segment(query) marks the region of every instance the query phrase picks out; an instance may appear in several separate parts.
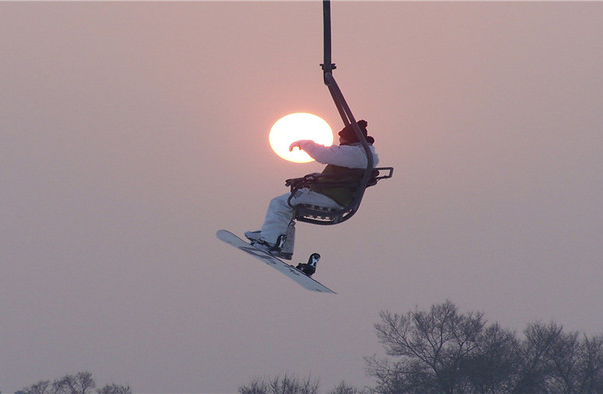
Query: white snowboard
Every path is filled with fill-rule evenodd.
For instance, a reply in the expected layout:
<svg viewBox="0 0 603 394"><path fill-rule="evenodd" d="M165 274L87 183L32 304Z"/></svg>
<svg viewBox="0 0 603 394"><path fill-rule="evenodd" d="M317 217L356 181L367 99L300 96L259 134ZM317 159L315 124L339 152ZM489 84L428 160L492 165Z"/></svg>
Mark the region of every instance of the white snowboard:
<svg viewBox="0 0 603 394"><path fill-rule="evenodd" d="M219 230L216 234L218 239L235 247L251 255L284 274L305 288L309 290L320 292L330 293L337 294L317 281L309 277L293 266L288 264L276 257L272 256L266 252L255 247L228 231L224 230Z"/></svg>

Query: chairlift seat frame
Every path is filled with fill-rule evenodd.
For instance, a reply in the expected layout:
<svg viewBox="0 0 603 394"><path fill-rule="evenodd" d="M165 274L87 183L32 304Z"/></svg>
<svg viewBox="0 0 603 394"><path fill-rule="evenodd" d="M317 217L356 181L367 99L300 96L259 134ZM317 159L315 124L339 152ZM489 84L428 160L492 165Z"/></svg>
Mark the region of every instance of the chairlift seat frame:
<svg viewBox="0 0 603 394"><path fill-rule="evenodd" d="M323 207L310 204L299 204L293 205L291 201L297 191L303 188L310 188L314 185L319 184L322 186L345 187L359 187L360 183L340 182L319 182L325 176L318 174L312 174L297 178L287 179L285 185L291 187L291 192L287 202L294 210L294 216L296 220L308 223L322 225L334 225L345 221L352 217L359 208L360 202L359 193L357 193L352 203L346 207L340 209ZM377 167L372 170L366 187L375 186L379 180L393 177L393 167Z"/></svg>

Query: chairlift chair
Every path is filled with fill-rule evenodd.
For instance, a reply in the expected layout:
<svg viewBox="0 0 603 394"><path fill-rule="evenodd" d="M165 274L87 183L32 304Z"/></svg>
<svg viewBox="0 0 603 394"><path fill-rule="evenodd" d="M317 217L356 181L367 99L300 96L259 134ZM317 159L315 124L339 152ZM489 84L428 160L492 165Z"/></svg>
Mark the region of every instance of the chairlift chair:
<svg viewBox="0 0 603 394"><path fill-rule="evenodd" d="M359 127L333 76L332 71L337 67L331 61L331 34L330 11L330 0L323 0L324 50L324 62L321 66L325 85L327 86L345 126L351 126L364 149L367 157L367 166L365 170L359 169L362 173L361 181L351 182L325 182L321 175L311 174L300 178L286 179L286 186L291 186L291 194L287 202L294 210L294 219L303 222L321 225L332 225L344 222L353 216L358 210L366 188L377 184L378 180L391 178L393 174L393 167L385 167L373 168L373 157L369 145ZM350 187L355 190L354 197L350 204L340 209L335 209L305 204L292 205L291 200L297 190L305 187L309 188L320 183L321 186Z"/></svg>

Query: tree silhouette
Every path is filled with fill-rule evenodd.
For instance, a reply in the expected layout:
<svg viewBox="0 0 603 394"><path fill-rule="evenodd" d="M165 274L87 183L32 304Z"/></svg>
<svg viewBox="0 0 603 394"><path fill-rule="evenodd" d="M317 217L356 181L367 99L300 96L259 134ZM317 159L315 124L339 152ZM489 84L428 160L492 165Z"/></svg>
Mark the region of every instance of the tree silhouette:
<svg viewBox="0 0 603 394"><path fill-rule="evenodd" d="M603 393L603 336L589 338L584 335L580 341L578 332L564 333L563 327L554 323L547 324L533 323L526 328L523 339L518 339L514 332L502 329L498 324L488 324L481 313L472 312L462 315L451 301L432 306L429 311L415 311L402 315L385 312L380 313L381 322L375 325L377 335L389 358L380 359L375 356L366 359L368 375L378 378L375 392L384 393L595 393Z"/></svg>
<svg viewBox="0 0 603 394"><path fill-rule="evenodd" d="M90 372L85 371L72 375L66 375L61 378L55 380L52 384L47 380L39 382L16 392L15 394L92 394L96 384ZM133 394L129 386L121 386L114 384L110 384L96 390L96 394Z"/></svg>
<svg viewBox="0 0 603 394"><path fill-rule="evenodd" d="M575 332L565 332L562 326L552 322L547 324L539 322L529 324L520 338L512 331L501 328L498 323L489 323L481 312L461 313L450 300L434 305L428 311L414 310L403 315L386 311L380 313L380 322L375 325L376 334L386 353L385 359L374 356L365 358L368 376L376 378L376 387L359 389L346 385L344 380L328 394L366 394L370 392L388 394L441 393L445 394L464 393L512 394L517 393L603 393L603 336L589 336ZM90 372L84 371L58 379L42 381L20 390L16 394L132 394L130 387L110 384L98 389ZM301 379L284 374L273 378L256 378L238 389L240 394L317 394L319 386L318 380L310 378Z"/></svg>
<svg viewBox="0 0 603 394"><path fill-rule="evenodd" d="M248 386L241 386L238 391L242 394L314 394L318 393L318 388L319 384L317 380L313 380L310 378L300 379L293 376L283 375L271 379L263 378L255 378Z"/></svg>

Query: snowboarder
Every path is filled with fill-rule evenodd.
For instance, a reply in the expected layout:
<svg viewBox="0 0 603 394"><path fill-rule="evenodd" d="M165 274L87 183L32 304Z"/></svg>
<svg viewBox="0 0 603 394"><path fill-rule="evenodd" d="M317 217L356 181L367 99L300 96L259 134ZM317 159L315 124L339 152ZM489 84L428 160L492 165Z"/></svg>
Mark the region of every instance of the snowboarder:
<svg viewBox="0 0 603 394"><path fill-rule="evenodd" d="M338 133L340 144L326 147L309 140L294 141L289 148L291 152L295 148L301 149L318 162L327 165L321 174L331 182L336 181L359 181L357 169L366 169L367 163L366 153L352 126L348 125ZM271 200L261 230L244 232L246 236L254 246L266 251L275 256L290 259L290 256L280 256L280 252L286 240L286 235L289 224L294 219L294 210L287 202L290 194L286 193ZM299 189L291 199L291 205L304 204L309 204L326 208L340 209L350 204L354 196L354 188L338 186L321 186L320 182L310 188ZM374 137L368 136L366 120L359 120L357 123L370 147L373 157L373 166L378 165L378 157L373 147ZM360 172L360 179L364 173Z"/></svg>

